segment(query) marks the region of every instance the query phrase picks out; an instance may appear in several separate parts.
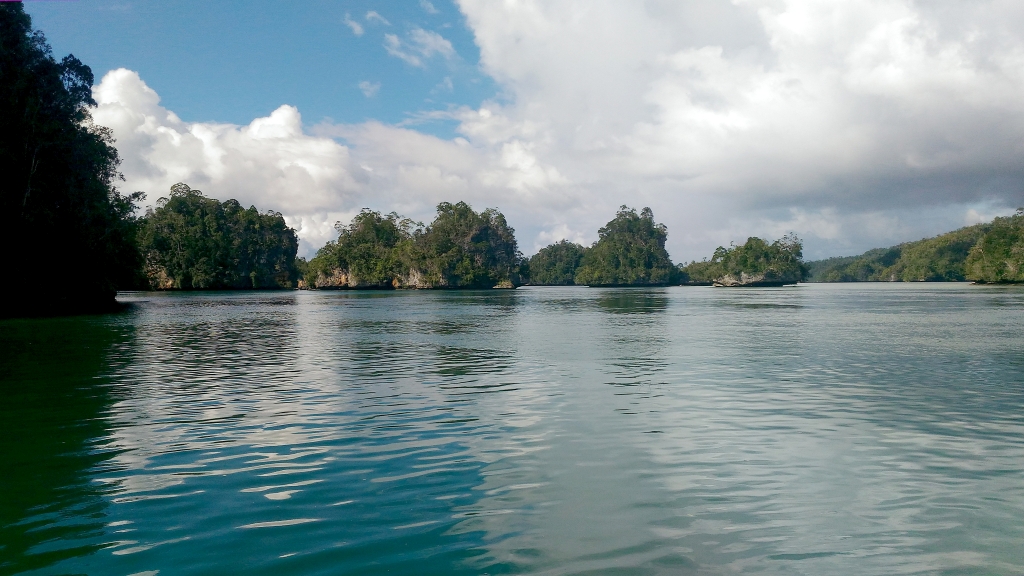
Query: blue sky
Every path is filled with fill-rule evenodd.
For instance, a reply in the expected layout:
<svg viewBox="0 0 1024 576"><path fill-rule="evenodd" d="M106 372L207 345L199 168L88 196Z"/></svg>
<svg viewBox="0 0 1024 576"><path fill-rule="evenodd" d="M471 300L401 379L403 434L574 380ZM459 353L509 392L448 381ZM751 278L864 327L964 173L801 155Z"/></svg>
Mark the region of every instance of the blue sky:
<svg viewBox="0 0 1024 576"><path fill-rule="evenodd" d="M210 121L246 124L286 103L298 107L307 126L328 119L338 123L357 123L369 119L395 124L423 117L417 113L464 105L474 107L497 94L496 84L478 69L479 51L460 11L447 0L387 2L309 0L290 2L261 0L204 2L175 0L149 1L111 0L84 0L69 2L28 2L26 6L36 28L43 30L57 55L73 53L92 68L98 80L109 70L123 67L136 71L161 96L162 104L186 121ZM456 54L453 58L420 58L420 67L387 53L385 34L392 34L404 42L415 29L434 32L450 42ZM435 120L417 125L420 131L450 136L454 122Z"/></svg>

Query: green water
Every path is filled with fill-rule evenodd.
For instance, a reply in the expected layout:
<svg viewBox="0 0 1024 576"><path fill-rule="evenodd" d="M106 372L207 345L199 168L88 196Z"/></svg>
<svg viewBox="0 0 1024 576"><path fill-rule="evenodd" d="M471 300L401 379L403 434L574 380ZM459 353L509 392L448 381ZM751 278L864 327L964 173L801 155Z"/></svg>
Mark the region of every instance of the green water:
<svg viewBox="0 0 1024 576"><path fill-rule="evenodd" d="M121 295L134 306L116 315L0 322L0 573L59 574L772 574L1021 574L1024 562L1024 289L943 284L861 285L739 290L702 288L628 289L536 288L490 292L308 292Z"/></svg>

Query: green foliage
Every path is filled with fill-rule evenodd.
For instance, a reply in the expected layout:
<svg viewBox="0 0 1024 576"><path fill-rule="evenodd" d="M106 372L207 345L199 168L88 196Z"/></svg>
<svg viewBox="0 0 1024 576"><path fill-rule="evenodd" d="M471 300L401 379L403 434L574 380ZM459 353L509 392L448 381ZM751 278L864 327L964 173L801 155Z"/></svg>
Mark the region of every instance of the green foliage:
<svg viewBox="0 0 1024 576"><path fill-rule="evenodd" d="M680 277L678 268L673 265L665 248L667 229L663 224L655 224L651 208L645 208L639 213L622 205L615 218L599 230L599 239L584 255L574 278L576 284L594 286L664 285L677 283Z"/></svg>
<svg viewBox="0 0 1024 576"><path fill-rule="evenodd" d="M972 247L965 263L965 275L967 279L984 283L1024 282L1024 208L1019 208L1014 216L995 219L986 234Z"/></svg>
<svg viewBox="0 0 1024 576"><path fill-rule="evenodd" d="M529 260L529 271L530 283L534 285L572 285L577 271L586 252L586 248L578 244L565 240L561 240L542 249Z"/></svg>
<svg viewBox="0 0 1024 576"><path fill-rule="evenodd" d="M71 312L112 305L117 288L131 288L138 280L142 262L134 242L136 224L133 214L141 193L122 195L115 189L119 159L109 130L91 123L90 108L96 105L91 96L92 70L70 54L57 63L42 33L31 29L31 21L20 3L0 3L0 174L0 240L9 258L4 267L34 281L31 291L15 281L6 283L5 290L17 290L17 294L4 294L0 315L31 312L43 303L51 312Z"/></svg>
<svg viewBox="0 0 1024 576"><path fill-rule="evenodd" d="M499 211L490 208L478 214L464 201L454 204L445 202L438 205L436 219L426 227L393 213L386 215L365 208L349 225L336 224L340 238L325 245L309 264L306 281L312 287L382 288L403 286L425 288L491 288L500 285L519 285L523 259L518 249L513 230Z"/></svg>
<svg viewBox="0 0 1024 576"><path fill-rule="evenodd" d="M683 272L688 276L690 284L708 284L719 281L726 277L762 277L762 282L794 282L802 280L807 272L802 260L802 241L793 234L788 234L771 243L756 237L750 237L743 245L717 248L712 258L701 262L692 262L683 268Z"/></svg>
<svg viewBox="0 0 1024 576"><path fill-rule="evenodd" d="M386 215L364 208L347 226L338 222L335 226L339 233L339 238L326 244L310 262L305 276L307 284L314 285L318 276L330 277L335 270L345 270L351 277L350 283L368 287L390 287L394 279L403 274L403 263L400 255L409 247L399 245L410 241L412 237L411 230L414 224L410 220L401 218L395 212Z"/></svg>
<svg viewBox="0 0 1024 576"><path fill-rule="evenodd" d="M965 263L972 249L991 227L988 223L963 228L935 237L887 248L873 249L859 256L828 259L809 263L810 281L820 282L895 281L962 281L966 279Z"/></svg>
<svg viewBox="0 0 1024 576"><path fill-rule="evenodd" d="M298 243L295 231L287 226L281 214L272 212L262 214L254 207L244 209L235 199L222 202L203 196L202 192L180 183L171 187L170 197L159 199L157 209L149 211L143 220L139 236L141 248L146 258L146 270L151 288L163 289L234 289L291 287L296 276L294 264Z"/></svg>
<svg viewBox="0 0 1024 576"><path fill-rule="evenodd" d="M437 206L437 217L426 229L415 233L412 249L404 255L411 269L418 270L430 284L455 288L490 288L503 283L521 284L520 274L524 259L518 249L513 229L507 223L503 215L495 209L488 209L476 214L466 202L451 203L443 202Z"/></svg>

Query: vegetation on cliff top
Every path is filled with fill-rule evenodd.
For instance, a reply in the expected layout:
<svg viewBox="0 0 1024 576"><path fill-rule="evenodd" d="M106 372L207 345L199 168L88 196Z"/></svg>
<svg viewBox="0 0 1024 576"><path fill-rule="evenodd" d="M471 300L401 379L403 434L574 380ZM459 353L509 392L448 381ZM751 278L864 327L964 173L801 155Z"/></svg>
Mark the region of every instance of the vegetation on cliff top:
<svg viewBox="0 0 1024 576"><path fill-rule="evenodd" d="M466 202L450 203L444 202L438 205L436 219L427 227L393 213L384 215L366 208L347 225L337 224L339 238L323 247L309 263L306 282L310 287L360 288L404 287L421 288L474 288L511 287L520 284L524 260L518 249L513 230L499 211L489 208L477 214Z"/></svg>
<svg viewBox="0 0 1024 576"><path fill-rule="evenodd" d="M690 284L748 284L756 285L794 283L803 279L807 272L802 260L802 241L794 235L788 234L771 243L756 237L751 237L742 245L717 248L711 259L699 262L695 261L681 268Z"/></svg>
<svg viewBox="0 0 1024 576"><path fill-rule="evenodd" d="M671 261L665 247L667 232L666 225L655 223L651 208L645 208L639 213L623 204L617 213L615 218L599 230L599 240L586 250L575 273L574 283L579 285L600 286L632 286L677 284L680 278L679 270Z"/></svg>
<svg viewBox="0 0 1024 576"><path fill-rule="evenodd" d="M153 289L261 289L294 287L298 278L295 263L298 241L295 231L287 226L281 214L273 212L260 213L255 207L245 209L235 200L220 201L209 198L181 182L171 187L170 197L158 199L157 209L150 209L142 220L139 235L140 248L145 257L145 269L149 287Z"/></svg>
<svg viewBox="0 0 1024 576"><path fill-rule="evenodd" d="M135 244L134 208L142 193L121 195L116 188L119 159L109 129L92 125L90 109L96 105L90 94L94 78L91 69L70 54L57 62L42 33L31 29L31 20L20 3L0 3L0 174L0 241L8 258L4 268L34 282L28 291L22 282L5 282L0 315L77 312L113 306L117 288L129 288L137 282L141 259ZM47 281L56 271L69 282Z"/></svg>
<svg viewBox="0 0 1024 576"><path fill-rule="evenodd" d="M587 250L584 246L565 240L561 240L542 249L529 260L529 280L531 285L573 285L576 273Z"/></svg>

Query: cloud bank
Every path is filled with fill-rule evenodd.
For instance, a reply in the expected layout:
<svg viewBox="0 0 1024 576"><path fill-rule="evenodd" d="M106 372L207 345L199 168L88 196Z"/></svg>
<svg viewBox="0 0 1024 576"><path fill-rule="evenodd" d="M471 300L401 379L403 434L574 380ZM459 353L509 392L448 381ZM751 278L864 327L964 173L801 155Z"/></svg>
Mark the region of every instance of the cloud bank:
<svg viewBox="0 0 1024 576"><path fill-rule="evenodd" d="M1010 211L1024 200L1024 4L1006 1L966 2L865 1L854 3L786 0L717 2L566 0L548 2L461 0L460 6L480 49L480 65L503 89L502 98L470 108L431 113L457 121L459 137L447 140L379 122L303 127L298 110L286 105L246 126L183 122L159 104L159 97L131 70L112 71L96 88L96 122L113 127L129 188L147 190L153 199L179 180L215 195L282 211L299 230L307 250L330 238L332 222L365 206L402 212L428 220L437 201L465 199L478 208L499 206L518 230L525 253L561 237L591 242L619 204L653 207L657 219L669 225L669 250L677 260L701 258L716 246L754 234L774 237L792 229L805 238L809 257L843 254L948 230ZM435 32L415 28L403 38L389 34L383 48L417 67L433 56L454 57L451 44Z"/></svg>

